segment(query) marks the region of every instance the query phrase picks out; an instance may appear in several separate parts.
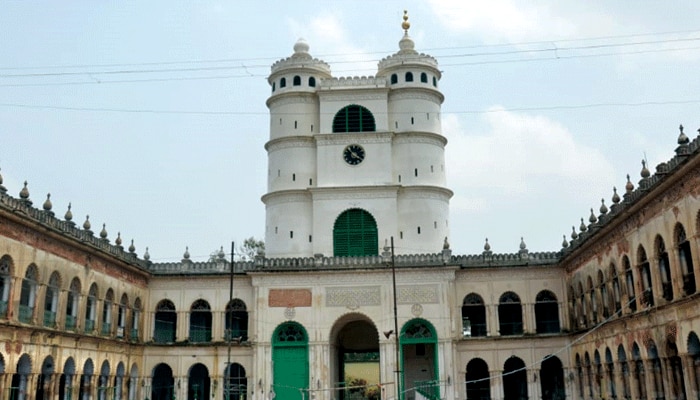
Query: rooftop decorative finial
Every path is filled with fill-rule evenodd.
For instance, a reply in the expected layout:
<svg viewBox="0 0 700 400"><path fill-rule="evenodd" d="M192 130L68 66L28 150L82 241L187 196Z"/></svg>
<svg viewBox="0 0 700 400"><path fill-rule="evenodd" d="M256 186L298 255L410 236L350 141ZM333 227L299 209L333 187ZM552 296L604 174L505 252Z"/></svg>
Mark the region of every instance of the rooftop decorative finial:
<svg viewBox="0 0 700 400"><path fill-rule="evenodd" d="M631 175L627 174L627 182L625 187L626 191L626 194L631 194L634 188L634 185L631 183L630 176Z"/></svg>
<svg viewBox="0 0 700 400"><path fill-rule="evenodd" d="M650 176L650 172L647 167L646 165L646 161L644 160L642 160L642 169L640 173L641 177L644 179L648 178Z"/></svg>
<svg viewBox="0 0 700 400"><path fill-rule="evenodd" d="M680 125L679 128L680 132L677 142L680 145L684 145L689 143L689 139L687 135L683 132L684 128L683 125Z"/></svg>
<svg viewBox="0 0 700 400"><path fill-rule="evenodd" d="M571 236L572 240L574 240L578 238L578 233L576 231L574 226L572 226L572 231Z"/></svg>
<svg viewBox="0 0 700 400"><path fill-rule="evenodd" d="M605 198L601 199L601 205L599 210L601 215L607 214L608 210L607 206L605 204Z"/></svg>
<svg viewBox="0 0 700 400"><path fill-rule="evenodd" d="M488 241L488 237L487 239L486 237L484 247L484 251L488 252L489 251L491 250L491 247Z"/></svg>
<svg viewBox="0 0 700 400"><path fill-rule="evenodd" d="M581 218L581 225L580 223L579 229L581 232L585 232L587 230L587 226L585 225L584 220L585 219Z"/></svg>
<svg viewBox="0 0 700 400"><path fill-rule="evenodd" d="M52 209L52 203L50 200L50 193L48 193L45 202L43 203L43 207L44 211L50 212Z"/></svg>
<svg viewBox="0 0 700 400"><path fill-rule="evenodd" d="M119 247L121 247L122 243L122 238L121 240L120 232L118 232L118 235L116 239L115 240L115 244Z"/></svg>
<svg viewBox="0 0 700 400"><path fill-rule="evenodd" d="M589 222L592 224L597 222L597 218L594 213L593 208L590 209L591 213L589 217Z"/></svg>
<svg viewBox="0 0 700 400"><path fill-rule="evenodd" d="M0 175L0 193L6 193L7 189L2 185L3 183L3 178L1 173Z"/></svg>
<svg viewBox="0 0 700 400"><path fill-rule="evenodd" d="M444 240L443 246L443 250L450 249L450 245L447 237L445 237Z"/></svg>
<svg viewBox="0 0 700 400"><path fill-rule="evenodd" d="M135 248L134 244L134 240L132 239L131 238L131 243L128 249L130 253L135 253L136 248Z"/></svg>
<svg viewBox="0 0 700 400"><path fill-rule="evenodd" d="M408 30L410 27L410 23L408 20L408 14L407 10L404 10L403 21L401 25L404 30L405 34L408 34Z"/></svg>
<svg viewBox="0 0 700 400"><path fill-rule="evenodd" d="M144 260L149 261L150 259L149 249L150 248L146 247L143 257Z"/></svg>
<svg viewBox="0 0 700 400"><path fill-rule="evenodd" d="M106 230L106 224L103 223L103 225L102 229L100 233L100 237L104 240L106 240L108 236L108 232Z"/></svg>
<svg viewBox="0 0 700 400"><path fill-rule="evenodd" d="M612 202L615 204L618 204L621 200L619 195L618 195L616 187L613 187L613 191L614 193L612 198Z"/></svg>
<svg viewBox="0 0 700 400"><path fill-rule="evenodd" d="M563 235L562 249L563 248L565 248L569 246L569 244L567 240L566 239L566 235Z"/></svg>
<svg viewBox="0 0 700 400"><path fill-rule="evenodd" d="M66 221L71 222L73 218L73 215L71 209L72 206L70 202L69 202L66 213L65 212L64 218Z"/></svg>
<svg viewBox="0 0 700 400"><path fill-rule="evenodd" d="M184 254L183 255L183 260L188 260L190 259L190 255L189 251L188 246L186 246L186 250Z"/></svg>
<svg viewBox="0 0 700 400"><path fill-rule="evenodd" d="M89 231L90 231L91 225L91 223L89 221L89 215L86 215L86 219L83 225L84 230Z"/></svg>

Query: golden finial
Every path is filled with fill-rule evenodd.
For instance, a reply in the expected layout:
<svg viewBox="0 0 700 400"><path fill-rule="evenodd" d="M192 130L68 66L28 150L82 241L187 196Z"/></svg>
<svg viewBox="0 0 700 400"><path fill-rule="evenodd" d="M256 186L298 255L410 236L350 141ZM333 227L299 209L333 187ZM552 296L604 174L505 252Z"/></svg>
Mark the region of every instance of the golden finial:
<svg viewBox="0 0 700 400"><path fill-rule="evenodd" d="M401 25L407 35L408 30L410 27L410 22L408 22L408 14L407 10L404 10L403 20L402 25Z"/></svg>

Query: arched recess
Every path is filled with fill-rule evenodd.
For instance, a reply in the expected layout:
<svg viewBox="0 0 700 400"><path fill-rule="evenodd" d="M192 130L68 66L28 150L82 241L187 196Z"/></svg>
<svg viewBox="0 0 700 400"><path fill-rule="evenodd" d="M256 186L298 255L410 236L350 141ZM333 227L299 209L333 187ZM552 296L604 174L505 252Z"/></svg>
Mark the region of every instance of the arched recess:
<svg viewBox="0 0 700 400"><path fill-rule="evenodd" d="M8 391L9 393L9 398L15 400L23 400L27 399L28 386L32 368L32 364L30 356L26 353L21 355L16 366L16 371L12 376L10 387Z"/></svg>
<svg viewBox="0 0 700 400"><path fill-rule="evenodd" d="M208 370L206 366L200 363L196 363L190 368L188 376L188 391L187 400L195 400L210 399L210 387L211 383Z"/></svg>
<svg viewBox="0 0 700 400"><path fill-rule="evenodd" d="M689 371L689 375L694 376L689 379L694 385L693 389L696 393L700 392L700 340L695 332L691 331L689 335L687 340L688 356L690 357L693 370Z"/></svg>
<svg viewBox="0 0 700 400"><path fill-rule="evenodd" d="M306 331L302 325L291 321L282 324L275 329L272 339L273 383L273 390L277 398L288 400L303 400L302 391L308 390L309 374L308 336Z"/></svg>
<svg viewBox="0 0 700 400"><path fill-rule="evenodd" d="M75 380L76 368L74 359L70 357L64 362L62 373L60 377L59 388L59 399L64 399L75 398Z"/></svg>
<svg viewBox="0 0 700 400"><path fill-rule="evenodd" d="M611 263L609 267L609 273L610 279L612 283L612 295L611 297L613 310L616 317L620 317L622 309L621 298L622 300L621 291L620 280L618 276L617 269L614 263Z"/></svg>
<svg viewBox="0 0 700 400"><path fill-rule="evenodd" d="M620 344L617 351L617 362L618 360L621 375L622 385L622 398L627 399L631 398L631 382L630 371L624 346Z"/></svg>
<svg viewBox="0 0 700 400"><path fill-rule="evenodd" d="M32 263L27 269L24 279L22 280L20 296L19 311L19 321L23 323L31 323L33 318L36 304L36 297L39 277L38 268Z"/></svg>
<svg viewBox="0 0 700 400"><path fill-rule="evenodd" d="M635 386L640 398L645 399L647 398L646 382L644 364L641 355L640 349L637 343L634 341L632 348L632 359L634 364L634 368L632 372L634 386Z"/></svg>
<svg viewBox="0 0 700 400"><path fill-rule="evenodd" d="M85 362L83 366L82 373L80 377L78 393L78 399L82 400L90 398L92 391L92 383L91 383L95 368L92 359L88 358Z"/></svg>
<svg viewBox="0 0 700 400"><path fill-rule="evenodd" d="M57 271L54 271L50 276L48 284L45 290L43 320L43 326L52 328L56 327L58 302L61 282L60 277Z"/></svg>
<svg viewBox="0 0 700 400"><path fill-rule="evenodd" d="M119 362L117 366L113 384L114 388L114 399L123 399L123 391L125 375L125 367L123 362Z"/></svg>
<svg viewBox="0 0 700 400"><path fill-rule="evenodd" d="M174 397L174 379L172 370L170 366L164 363L157 364L153 370L151 386L151 396L150 400L172 400Z"/></svg>
<svg viewBox="0 0 700 400"><path fill-rule="evenodd" d="M139 341L140 337L140 332L142 307L140 298L136 298L133 309L131 314L130 335L130 340L134 342Z"/></svg>
<svg viewBox="0 0 700 400"><path fill-rule="evenodd" d="M401 362L400 369L403 373L401 385L402 393L411 393L415 390L416 396L421 395L429 399L440 399L440 390L438 382L439 373L438 356L438 338L434 326L426 320L417 318L407 322L401 329L399 340L400 344Z"/></svg>
<svg viewBox="0 0 700 400"><path fill-rule="evenodd" d="M593 360L592 379L594 388L594 392L596 396L603 397L603 381L602 364L600 354L597 348L594 352Z"/></svg>
<svg viewBox="0 0 700 400"><path fill-rule="evenodd" d="M81 283L78 277L72 279L67 295L65 319L65 329L71 331L77 330L78 314L81 289Z"/></svg>
<svg viewBox="0 0 700 400"><path fill-rule="evenodd" d="M662 296L665 300L669 301L673 300L672 276L671 272L669 256L668 252L667 252L665 243L663 239L660 235L656 235L655 241L656 259L661 280L662 292Z"/></svg>
<svg viewBox="0 0 700 400"><path fill-rule="evenodd" d="M5 254L0 260L0 318L7 318L10 295L10 293L13 269L13 265L11 257Z"/></svg>
<svg viewBox="0 0 700 400"><path fill-rule="evenodd" d="M687 398L684 379L682 362L679 356L676 343L667 339L666 346L667 366L671 369L670 374L671 379L670 382L670 391L672 395L672 398L681 399L685 399Z"/></svg>
<svg viewBox="0 0 700 400"><path fill-rule="evenodd" d="M489 371L487 363L482 358L475 358L470 360L466 367L465 381L466 388L465 388L467 400L485 400L491 398L490 389Z"/></svg>
<svg viewBox="0 0 700 400"><path fill-rule="evenodd" d="M617 392L618 390L615 379L616 375L612 353L609 347L606 347L605 354L605 381L607 389L611 395L612 398L617 398Z"/></svg>
<svg viewBox="0 0 700 400"><path fill-rule="evenodd" d="M499 300L498 312L499 322L499 331L501 336L512 335L519 335L523 334L522 308L519 296L513 292L508 291L502 294Z"/></svg>
<svg viewBox="0 0 700 400"><path fill-rule="evenodd" d="M248 314L246 304L240 299L237 298L230 301L226 306L225 321L225 336L226 340L236 340L240 342L248 340Z"/></svg>
<svg viewBox="0 0 700 400"><path fill-rule="evenodd" d="M559 306L556 296L550 290L543 290L538 293L536 297L535 310L536 328L536 332L540 334L547 333L560 333L559 310Z"/></svg>
<svg viewBox="0 0 700 400"><path fill-rule="evenodd" d="M371 398L379 396L380 370L379 335L376 325L366 316L359 313L350 313L339 318L334 324L330 334L331 382L338 382L347 389L338 394L337 398L344 399L355 398L359 396L363 398Z"/></svg>
<svg viewBox="0 0 700 400"><path fill-rule="evenodd" d="M645 250L643 246L639 245L637 252L638 269L641 280L643 293L641 295L642 303L648 307L653 306L654 304L654 292L651 273L650 264Z"/></svg>
<svg viewBox="0 0 700 400"><path fill-rule="evenodd" d="M128 400L135 400L136 398L138 387L139 367L134 363L131 368L129 376L128 387Z"/></svg>
<svg viewBox="0 0 700 400"><path fill-rule="evenodd" d="M160 301L156 307L154 326L154 333L153 338L156 343L171 343L175 341L176 335L177 316L175 307L172 301L165 299Z"/></svg>
<svg viewBox="0 0 700 400"><path fill-rule="evenodd" d="M97 385L97 400L105 400L114 398L114 387L111 386L109 379L111 368L109 363L106 359L102 364L100 370L100 374L98 378Z"/></svg>
<svg viewBox="0 0 700 400"><path fill-rule="evenodd" d="M635 285L633 272L629 258L625 255L622 259L622 264L625 275L625 284L628 302L628 305L630 312L634 312L637 310Z"/></svg>
<svg viewBox="0 0 700 400"><path fill-rule="evenodd" d="M128 297L125 292L122 296L118 306L117 313L117 322L116 337L121 339L125 337L126 333L127 315L127 311L129 307Z"/></svg>
<svg viewBox="0 0 700 400"><path fill-rule="evenodd" d="M334 117L332 128L333 133L352 132L373 132L376 130L375 119L371 112L366 107L354 104L345 107L338 111Z"/></svg>
<svg viewBox="0 0 700 400"><path fill-rule="evenodd" d="M683 291L687 296L696 292L696 288L694 268L690 243L686 236L686 232L682 224L678 223L675 228L674 233L676 249L677 249L681 272L683 277Z"/></svg>
<svg viewBox="0 0 700 400"><path fill-rule="evenodd" d="M334 223L333 234L333 238L334 256L363 256L378 255L378 237L377 224L375 218L368 212L362 209L354 208L346 210L339 215Z"/></svg>
<svg viewBox="0 0 700 400"><path fill-rule="evenodd" d="M202 299L198 299L192 305L190 311L189 340L194 343L199 343L210 342L212 338L212 317L211 308L208 302Z"/></svg>
<svg viewBox="0 0 700 400"><path fill-rule="evenodd" d="M504 364L503 388L504 392L504 400L521 400L528 399L527 376L524 362L519 358L515 356L511 356Z"/></svg>
<svg viewBox="0 0 700 400"><path fill-rule="evenodd" d="M481 337L487 335L486 312L484 302L481 296L475 293L470 293L464 298L461 313L462 311L462 337Z"/></svg>
<svg viewBox="0 0 700 400"><path fill-rule="evenodd" d="M540 372L540 381L542 397L543 400L564 400L566 397L564 377L563 367L559 358L553 355L549 355L542 360Z"/></svg>
<svg viewBox="0 0 700 400"><path fill-rule="evenodd" d="M36 378L36 384L35 399L40 399L49 398L53 396L53 384L52 379L54 375L55 367L55 363L53 357L49 355L44 360L41 368L41 372Z"/></svg>
<svg viewBox="0 0 700 400"><path fill-rule="evenodd" d="M106 293L103 303L101 327L101 334L105 336L111 335L112 329L112 307L114 303L114 292L112 288L109 288Z"/></svg>
<svg viewBox="0 0 700 400"><path fill-rule="evenodd" d="M89 334L93 333L95 329L95 325L97 311L98 288L96 283L93 283L90 287L87 299L85 317L85 324L84 331Z"/></svg>
<svg viewBox="0 0 700 400"><path fill-rule="evenodd" d="M237 363L233 363L225 368L225 372L226 380L224 384L224 400L245 400L246 396L248 383L247 384L246 372L243 366Z"/></svg>
<svg viewBox="0 0 700 400"><path fill-rule="evenodd" d="M654 393L651 394L654 399L664 399L664 372L662 369L661 361L659 357L658 350L652 339L647 345L647 353L649 364L651 368L650 372L652 380Z"/></svg>
<svg viewBox="0 0 700 400"><path fill-rule="evenodd" d="M608 289L604 274L600 268L597 272L598 285L597 287L600 298L602 309L602 320L605 320L610 317L610 305Z"/></svg>

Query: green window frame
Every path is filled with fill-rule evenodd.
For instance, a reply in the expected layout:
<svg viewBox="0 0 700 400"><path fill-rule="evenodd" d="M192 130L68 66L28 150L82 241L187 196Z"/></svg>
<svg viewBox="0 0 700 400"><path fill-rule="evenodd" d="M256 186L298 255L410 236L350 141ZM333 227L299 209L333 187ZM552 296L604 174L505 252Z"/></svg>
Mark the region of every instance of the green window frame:
<svg viewBox="0 0 700 400"><path fill-rule="evenodd" d="M349 209L340 214L336 219L333 230L333 238L334 256L345 256L345 257L378 255L378 236L376 220L369 212L361 209Z"/></svg>
<svg viewBox="0 0 700 400"><path fill-rule="evenodd" d="M376 126L374 117L370 110L360 105L353 104L345 107L338 111L334 117L332 129L334 133L355 132L372 132L376 131Z"/></svg>

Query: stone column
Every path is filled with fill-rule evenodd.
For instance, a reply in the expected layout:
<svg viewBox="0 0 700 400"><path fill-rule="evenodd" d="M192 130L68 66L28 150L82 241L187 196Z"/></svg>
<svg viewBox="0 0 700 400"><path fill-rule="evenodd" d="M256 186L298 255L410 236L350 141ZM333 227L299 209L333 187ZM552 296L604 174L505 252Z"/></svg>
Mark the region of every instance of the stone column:
<svg viewBox="0 0 700 400"><path fill-rule="evenodd" d="M613 380L616 390L616 397L619 399L625 399L625 393L624 376L622 368L622 363L611 364L617 368L613 368Z"/></svg>
<svg viewBox="0 0 700 400"><path fill-rule="evenodd" d="M491 381L490 379L491 398L494 400L502 400L504 396L503 386L503 375L502 377L503 371L501 370L494 370L490 372Z"/></svg>
<svg viewBox="0 0 700 400"><path fill-rule="evenodd" d="M645 372L644 376L644 380L646 391L646 398L650 400L655 398L656 391L655 386L655 380L653 368L649 360L643 360L644 372Z"/></svg>
<svg viewBox="0 0 700 400"><path fill-rule="evenodd" d="M487 319L487 336L499 336L499 325L497 309L497 305L488 305L484 307L486 307Z"/></svg>
<svg viewBox="0 0 700 400"><path fill-rule="evenodd" d="M6 371L5 371L3 375L0 376L0 398L7 399L5 398L9 399L9 393L11 385L12 377L13 374Z"/></svg>
<svg viewBox="0 0 700 400"><path fill-rule="evenodd" d="M636 363L633 361L628 361L627 363L629 375L630 389L630 395L632 399L636 400L641 398L641 394L639 388L640 385L644 385L643 381L640 383L636 377Z"/></svg>
<svg viewBox="0 0 700 400"><path fill-rule="evenodd" d="M38 374L28 374L27 377L25 392L25 400L34 400L36 393L37 378Z"/></svg>
<svg viewBox="0 0 700 400"><path fill-rule="evenodd" d="M688 399L694 399L699 398L700 394L697 389L698 382L696 381L694 361L691 356L681 356L681 362L682 364L686 395Z"/></svg>
<svg viewBox="0 0 700 400"><path fill-rule="evenodd" d="M526 375L528 391L528 398L535 399L541 399L540 387L541 389L540 380L541 378L540 373L540 369L526 369Z"/></svg>

